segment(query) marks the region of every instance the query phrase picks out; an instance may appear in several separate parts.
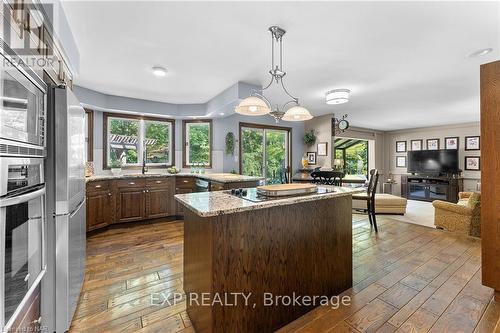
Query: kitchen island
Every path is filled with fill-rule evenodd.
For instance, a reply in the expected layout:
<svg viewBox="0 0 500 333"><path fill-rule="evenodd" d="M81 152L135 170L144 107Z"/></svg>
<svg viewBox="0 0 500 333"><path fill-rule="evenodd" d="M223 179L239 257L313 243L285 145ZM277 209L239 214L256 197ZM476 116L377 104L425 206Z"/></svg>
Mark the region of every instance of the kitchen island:
<svg viewBox="0 0 500 333"><path fill-rule="evenodd" d="M339 294L352 286L352 193L358 193L359 189L336 187L323 187L333 192L307 195L255 202L233 195L228 191L197 193L176 195L176 200L185 207L184 238L184 289L187 299L187 311L197 332L268 332L276 330L321 304L320 301ZM293 305L293 296L300 302Z"/></svg>

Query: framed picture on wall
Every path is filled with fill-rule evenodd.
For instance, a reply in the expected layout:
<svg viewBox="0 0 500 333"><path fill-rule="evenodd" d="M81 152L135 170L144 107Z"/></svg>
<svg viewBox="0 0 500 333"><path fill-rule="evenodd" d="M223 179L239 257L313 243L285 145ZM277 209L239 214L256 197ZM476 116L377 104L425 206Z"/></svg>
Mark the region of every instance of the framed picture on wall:
<svg viewBox="0 0 500 333"><path fill-rule="evenodd" d="M459 148L459 137L446 137L445 140L445 149L449 149L456 150Z"/></svg>
<svg viewBox="0 0 500 333"><path fill-rule="evenodd" d="M405 141L396 141L396 151L397 153L402 152L406 152L407 150L407 142Z"/></svg>
<svg viewBox="0 0 500 333"><path fill-rule="evenodd" d="M465 159L465 170L474 171L480 171L480 157L478 156L466 156Z"/></svg>
<svg viewBox="0 0 500 333"><path fill-rule="evenodd" d="M480 136L466 136L465 139L465 150L467 151L476 150L480 150Z"/></svg>
<svg viewBox="0 0 500 333"><path fill-rule="evenodd" d="M328 143L326 142L321 142L317 144L317 156L326 156L328 155L327 150L328 152Z"/></svg>
<svg viewBox="0 0 500 333"><path fill-rule="evenodd" d="M311 165L316 165L316 156L317 156L316 152L307 152L307 156L308 164Z"/></svg>
<svg viewBox="0 0 500 333"><path fill-rule="evenodd" d="M440 139L427 139L427 150L439 150L440 143Z"/></svg>
<svg viewBox="0 0 500 333"><path fill-rule="evenodd" d="M396 159L396 167L401 168L407 167L406 166L406 156L397 156Z"/></svg>
<svg viewBox="0 0 500 333"><path fill-rule="evenodd" d="M417 140L411 140L411 150L414 151L418 151L422 150L423 142L423 140L421 139Z"/></svg>

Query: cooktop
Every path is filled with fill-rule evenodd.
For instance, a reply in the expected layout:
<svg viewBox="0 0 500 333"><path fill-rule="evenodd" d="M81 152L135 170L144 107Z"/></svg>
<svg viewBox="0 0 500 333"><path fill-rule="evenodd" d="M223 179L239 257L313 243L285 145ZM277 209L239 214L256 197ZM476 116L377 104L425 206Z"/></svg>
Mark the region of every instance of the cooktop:
<svg viewBox="0 0 500 333"><path fill-rule="evenodd" d="M229 194L253 202L258 202L269 201L301 196L306 196L318 194L325 194L335 192L334 188L318 187L316 192L305 194L289 196L283 196L275 197L265 196L258 193L256 188L245 188L233 189L225 192Z"/></svg>

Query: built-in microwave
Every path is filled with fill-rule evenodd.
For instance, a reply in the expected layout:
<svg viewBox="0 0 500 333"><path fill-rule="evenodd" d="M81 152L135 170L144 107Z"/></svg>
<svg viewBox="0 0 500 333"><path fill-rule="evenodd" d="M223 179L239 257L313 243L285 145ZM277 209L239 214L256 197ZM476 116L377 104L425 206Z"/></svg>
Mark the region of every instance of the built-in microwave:
<svg viewBox="0 0 500 333"><path fill-rule="evenodd" d="M45 189L42 158L1 157L0 166L0 307L0 330L7 332L32 294L39 285L46 270L45 221Z"/></svg>
<svg viewBox="0 0 500 333"><path fill-rule="evenodd" d="M46 95L47 88L45 83L30 69L11 56L12 51L4 43L0 48L0 139L7 140L14 142L11 146L14 146L19 143L36 147L39 147L42 152L45 145L45 133L46 119L45 115Z"/></svg>

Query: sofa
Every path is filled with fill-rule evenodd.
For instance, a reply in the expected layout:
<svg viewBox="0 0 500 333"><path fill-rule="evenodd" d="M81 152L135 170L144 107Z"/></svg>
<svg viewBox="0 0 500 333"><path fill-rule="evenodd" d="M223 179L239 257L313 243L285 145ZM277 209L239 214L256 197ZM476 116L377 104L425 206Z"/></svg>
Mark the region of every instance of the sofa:
<svg viewBox="0 0 500 333"><path fill-rule="evenodd" d="M379 193L375 193L375 214L391 214L404 215L406 212L407 203L407 199L389 194ZM353 200L353 209L359 210L361 209L366 210L367 206L365 201L359 200Z"/></svg>
<svg viewBox="0 0 500 333"><path fill-rule="evenodd" d="M480 193L476 192L459 192L459 200L457 204L438 200L432 202L435 209L435 218L434 223L437 228L444 229L453 232L460 233L476 237L480 237Z"/></svg>

